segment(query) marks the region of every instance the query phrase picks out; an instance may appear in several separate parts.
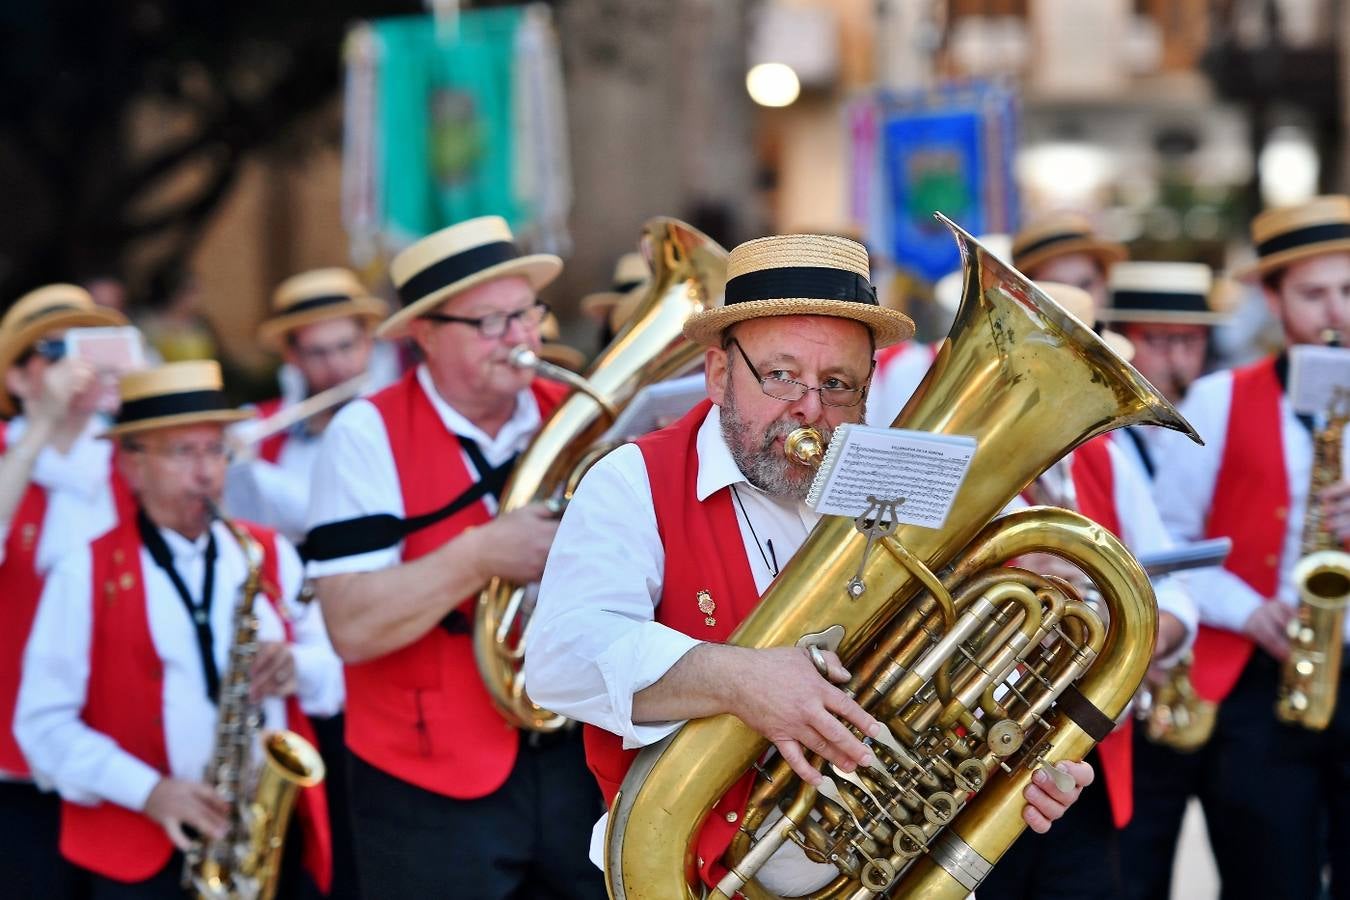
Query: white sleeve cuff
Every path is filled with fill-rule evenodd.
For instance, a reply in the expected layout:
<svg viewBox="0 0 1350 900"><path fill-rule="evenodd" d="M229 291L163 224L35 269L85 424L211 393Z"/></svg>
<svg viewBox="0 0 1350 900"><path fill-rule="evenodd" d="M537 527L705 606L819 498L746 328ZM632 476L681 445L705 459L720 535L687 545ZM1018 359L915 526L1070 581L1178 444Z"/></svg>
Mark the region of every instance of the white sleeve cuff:
<svg viewBox="0 0 1350 900"><path fill-rule="evenodd" d="M345 692L341 664L329 649L319 646L297 645L291 647L295 662L297 677L297 693L300 706L307 715L325 717L334 715L341 711Z"/></svg>
<svg viewBox="0 0 1350 900"><path fill-rule="evenodd" d="M105 800L136 812L143 812L151 792L164 776L147 764L128 753L119 751L108 760L103 777L100 781Z"/></svg>
<svg viewBox="0 0 1350 900"><path fill-rule="evenodd" d="M612 714L625 749L635 749L657 742L675 731L682 725L682 721L636 724L632 720L632 699L637 693L658 681L689 651L703 642L656 622L647 622L619 638L597 659L597 665L608 691Z"/></svg>

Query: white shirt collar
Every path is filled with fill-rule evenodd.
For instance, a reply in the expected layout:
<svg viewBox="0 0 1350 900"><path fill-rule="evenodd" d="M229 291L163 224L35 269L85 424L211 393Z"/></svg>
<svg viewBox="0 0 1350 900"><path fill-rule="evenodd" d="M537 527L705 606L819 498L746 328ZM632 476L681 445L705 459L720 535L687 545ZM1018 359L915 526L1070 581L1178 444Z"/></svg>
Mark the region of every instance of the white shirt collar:
<svg viewBox="0 0 1350 900"><path fill-rule="evenodd" d="M203 556L207 547L210 531L203 532L197 539L191 540L173 529L157 527L176 563L192 561Z"/></svg>
<svg viewBox="0 0 1350 900"><path fill-rule="evenodd" d="M743 485L753 490L759 490L750 484L735 461L725 439L720 418L720 406L713 404L699 429L696 439L696 450L698 458L698 470L696 482L696 497L701 503L717 491L732 485Z"/></svg>
<svg viewBox="0 0 1350 900"><path fill-rule="evenodd" d="M529 388L522 389L517 396L515 408L510 419L504 424L495 438L491 438L480 428L451 406L438 392L425 364L420 364L416 371L417 380L447 429L453 433L474 440L490 460L494 456L494 450L501 448L514 448L522 438L533 434L540 427L541 419L538 404Z"/></svg>

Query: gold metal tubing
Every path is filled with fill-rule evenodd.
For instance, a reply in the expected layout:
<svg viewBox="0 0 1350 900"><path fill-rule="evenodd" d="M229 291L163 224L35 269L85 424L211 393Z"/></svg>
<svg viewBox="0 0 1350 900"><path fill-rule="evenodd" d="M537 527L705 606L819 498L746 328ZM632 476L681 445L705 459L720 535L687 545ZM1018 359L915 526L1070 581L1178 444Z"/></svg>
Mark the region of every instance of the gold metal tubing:
<svg viewBox="0 0 1350 900"><path fill-rule="evenodd" d="M1199 439L1172 405L1088 329L950 222L966 261L964 301L930 371L895 423L899 427L975 438L977 448L942 529L900 525L894 537L930 569L939 570L953 562L1014 496L1065 452L1112 428L1144 423L1170 427ZM615 900L660 900L695 896L694 838L709 809L763 755L768 743L733 715L721 715L688 722L674 736L639 753L612 808L606 855L607 884ZM793 646L801 637L838 624L846 630L838 655L849 662L870 645L925 585L888 553L871 553L861 571L868 590L855 600L846 587L859 568L864 540L849 519L825 517L730 639L732 644L757 648ZM1103 660L1086 678L1082 691L1109 716L1122 710L1145 671L1157 625L1148 581L1136 564L1132 573L1103 562L1095 565L1110 584L1150 599L1149 609L1114 609ZM1018 777L987 786L976 798L982 809L1010 813L1017 824L988 834L964 813L958 825L995 859L1021 831L1020 794L1026 780ZM1061 549L1046 544L1044 522L1013 514L986 533L1006 559L1036 549ZM1106 531L1069 512L1041 510L1081 538L1070 543L1124 550ZM1072 726L1052 744L1053 759L1080 758L1092 740ZM977 554L992 555L984 544L977 544ZM1123 650L1146 644L1137 654Z"/></svg>

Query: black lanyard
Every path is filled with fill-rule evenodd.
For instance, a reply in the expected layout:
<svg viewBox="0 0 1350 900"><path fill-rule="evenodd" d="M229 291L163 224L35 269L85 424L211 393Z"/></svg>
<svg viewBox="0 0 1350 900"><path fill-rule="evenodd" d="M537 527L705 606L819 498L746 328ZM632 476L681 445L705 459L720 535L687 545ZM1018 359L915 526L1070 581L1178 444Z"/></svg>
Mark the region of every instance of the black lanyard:
<svg viewBox="0 0 1350 900"><path fill-rule="evenodd" d="M1144 440L1134 427L1126 427L1124 433L1134 445L1140 458L1142 464L1150 480L1155 477L1155 465L1152 459L1151 454Z"/></svg>
<svg viewBox="0 0 1350 900"><path fill-rule="evenodd" d="M219 690L219 676L214 657L213 640L210 618L217 550L213 534L208 529L208 539L205 554L205 570L200 604L194 602L182 578L174 566L172 554L160 531L148 518L142 510L138 510L137 522L142 542L154 562L167 575L183 603L194 626L205 679L208 699L213 703L217 702Z"/></svg>

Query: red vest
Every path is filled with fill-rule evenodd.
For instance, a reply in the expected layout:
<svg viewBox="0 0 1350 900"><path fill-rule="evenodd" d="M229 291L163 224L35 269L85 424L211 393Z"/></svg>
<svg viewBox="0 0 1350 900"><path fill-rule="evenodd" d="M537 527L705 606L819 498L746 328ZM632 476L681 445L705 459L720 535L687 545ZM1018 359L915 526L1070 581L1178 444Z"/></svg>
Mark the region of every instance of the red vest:
<svg viewBox="0 0 1350 900"><path fill-rule="evenodd" d="M40 540L47 507L46 490L30 480L12 519L4 547L4 558L0 566L0 586L3 586L6 627L0 630L0 723L0 769L12 775L25 776L29 773L28 765L15 740L12 729L21 673L23 655L43 586L43 578L37 571L35 556ZM0 454L7 449L5 424L0 423Z"/></svg>
<svg viewBox="0 0 1350 900"><path fill-rule="evenodd" d="M656 610L656 620L683 633L712 642L725 642L757 604L760 596L748 563L729 489L721 489L700 503L695 501L698 470L697 433L713 405L705 400L674 425L643 437L636 442L644 458L665 559L661 598ZM696 845L702 876L712 886L726 872L720 861L739 826L726 820L727 813L743 814L753 778L751 772L726 793L705 820ZM606 803L610 805L637 752L623 750L620 737L588 725L584 730L588 766L597 779ZM700 612L698 596L703 590L710 594L716 606L712 617Z"/></svg>
<svg viewBox="0 0 1350 900"><path fill-rule="evenodd" d="M289 434L289 429L269 436L260 443L257 451L259 458L273 464L278 464ZM279 397L258 403L255 407L258 420L264 420L276 414L282 409L283 401Z"/></svg>
<svg viewBox="0 0 1350 900"><path fill-rule="evenodd" d="M1223 567L1239 577L1266 600L1275 598L1290 501L1282 436L1281 389L1272 357L1234 371L1226 439L1206 524L1205 537L1229 536L1234 543ZM1192 678L1197 695L1214 702L1221 702L1234 687L1255 645L1241 633L1201 625L1195 642Z"/></svg>
<svg viewBox="0 0 1350 900"><path fill-rule="evenodd" d="M132 516L123 516L117 526L91 543L91 611L92 621L87 697L80 717L88 726L113 739L123 749L162 773L169 772L162 717L163 669L151 635L140 555L141 542ZM69 861L114 880L130 883L146 880L164 868L174 849L162 827L142 813L106 802L91 807L67 802L62 805L60 848ZM320 785L300 791L297 807L303 824L304 864L326 894L331 884L331 843L324 787ZM279 585L275 532L243 523L264 548L263 585ZM286 700L288 728L318 746L309 722L294 696ZM277 608L278 598L267 593L268 600Z"/></svg>
<svg viewBox="0 0 1350 900"><path fill-rule="evenodd" d="M352 752L373 766L414 785L447 796L466 799L486 796L502 786L515 763L518 734L498 713L478 674L470 635L452 635L438 626L407 646L370 661L346 667L346 741ZM382 417L399 477L405 515L410 517L434 510L473 485L457 437L447 429L412 371L370 399ZM491 520L487 505L479 502L405 539L401 559L407 563L430 553L468 529ZM538 379L531 387L544 419L558 406L567 389ZM472 620L476 595L465 598L460 607Z"/></svg>
<svg viewBox="0 0 1350 900"><path fill-rule="evenodd" d="M1120 538L1121 530L1114 492L1114 473L1109 446L1110 436L1102 435L1075 449L1070 468L1079 512ZM1132 741L1133 717L1127 717L1121 725L1096 746L1114 822L1117 828L1123 828L1132 816L1133 803L1132 786Z"/></svg>

